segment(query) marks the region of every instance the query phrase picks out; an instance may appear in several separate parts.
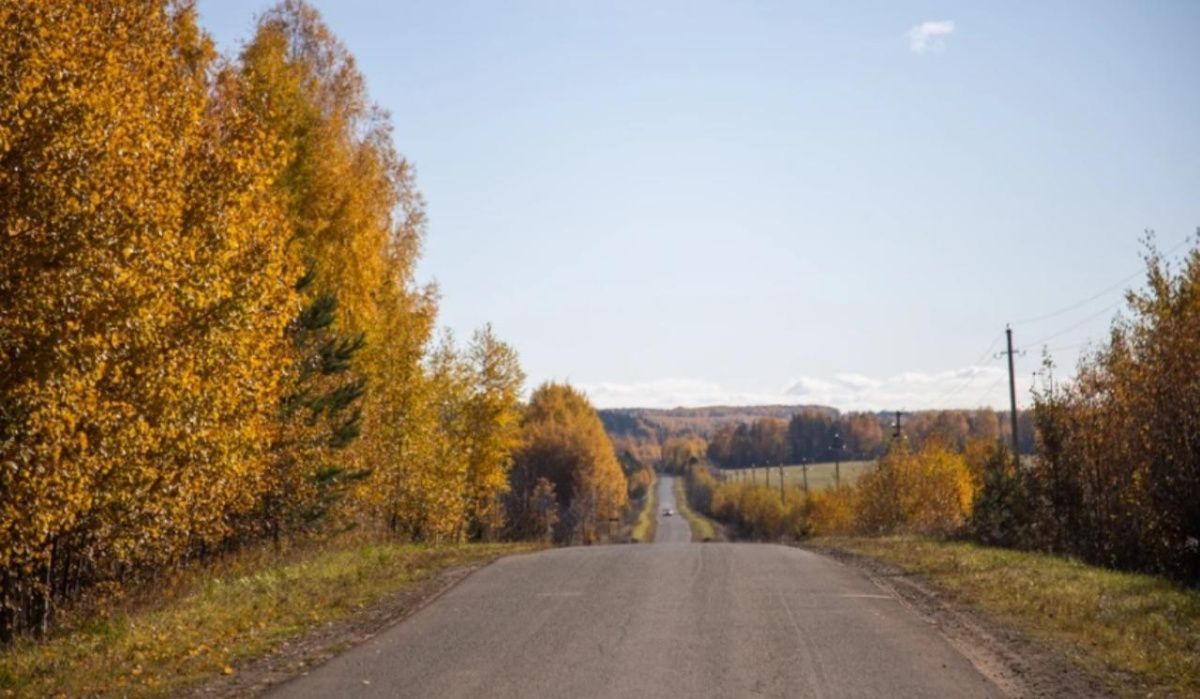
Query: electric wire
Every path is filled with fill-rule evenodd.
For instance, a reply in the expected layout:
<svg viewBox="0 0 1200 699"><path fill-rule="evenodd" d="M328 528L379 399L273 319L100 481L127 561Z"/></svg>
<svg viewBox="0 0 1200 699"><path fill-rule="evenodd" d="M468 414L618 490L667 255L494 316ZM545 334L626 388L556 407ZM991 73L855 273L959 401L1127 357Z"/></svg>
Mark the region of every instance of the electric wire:
<svg viewBox="0 0 1200 699"><path fill-rule="evenodd" d="M1145 273L1145 270L1139 270L1125 277L1119 281L1082 300L1048 313L1032 317L1011 321L1015 325L1019 324L1025 325L1039 322L1053 318L1077 309L1123 286L1133 279ZM1177 244L1161 254L1166 257L1174 253L1192 241L1193 236L1187 236Z"/></svg>
<svg viewBox="0 0 1200 699"><path fill-rule="evenodd" d="M944 407L946 402L955 396L972 383L975 376L972 375L967 377L961 382L952 387L949 391L938 398L931 405L940 408ZM970 366L972 368L979 365L990 355L995 348L998 342L1005 336L1002 331L994 337L987 347L980 355Z"/></svg>

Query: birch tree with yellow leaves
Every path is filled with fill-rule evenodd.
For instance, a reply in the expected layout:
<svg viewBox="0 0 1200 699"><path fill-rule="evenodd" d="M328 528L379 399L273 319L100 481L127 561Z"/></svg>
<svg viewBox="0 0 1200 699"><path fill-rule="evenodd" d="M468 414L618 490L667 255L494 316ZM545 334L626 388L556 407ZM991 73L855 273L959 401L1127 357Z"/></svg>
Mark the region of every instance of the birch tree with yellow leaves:
<svg viewBox="0 0 1200 699"><path fill-rule="evenodd" d="M581 392L565 384L546 383L534 391L525 410L522 425L522 443L515 453L512 500L514 505L534 499L534 493L554 492L558 502L556 539L565 542L591 543L602 537L608 520L618 516L627 503L627 483L611 443L595 410ZM517 531L533 530L526 523L513 522ZM532 508L515 506L514 510L532 513Z"/></svg>
<svg viewBox="0 0 1200 699"><path fill-rule="evenodd" d="M412 540L443 541L491 535L504 519L499 505L517 437L521 375L515 353L485 328L462 354L449 339L432 348L438 292L413 280L426 218L411 166L395 150L387 115L372 105L352 56L305 3L288 0L263 15L238 61L219 58L188 2L0 2L0 296L6 304L0 315L0 640L48 626L55 602L97 583L149 579L169 567L254 541L307 535L330 520L370 525Z"/></svg>
<svg viewBox="0 0 1200 699"><path fill-rule="evenodd" d="M521 393L525 378L514 349L496 337L489 324L475 333L467 349L465 359L469 374L468 396L463 409L463 451L468 459L464 495L471 538L493 539L503 529L505 516L501 499L509 487L508 479L512 464L514 450L520 445Z"/></svg>
<svg viewBox="0 0 1200 699"><path fill-rule="evenodd" d="M7 305L0 317L0 501L0 634L47 624L52 598L83 582L164 563L197 546L214 545L229 535L232 518L254 506L284 366L278 362L285 325L297 305L289 278L298 275L286 251L286 221L272 191L281 153L278 144L251 112L237 108L243 87L235 74L214 68L212 43L198 30L193 10L156 3L4 2L0 9L0 294Z"/></svg>

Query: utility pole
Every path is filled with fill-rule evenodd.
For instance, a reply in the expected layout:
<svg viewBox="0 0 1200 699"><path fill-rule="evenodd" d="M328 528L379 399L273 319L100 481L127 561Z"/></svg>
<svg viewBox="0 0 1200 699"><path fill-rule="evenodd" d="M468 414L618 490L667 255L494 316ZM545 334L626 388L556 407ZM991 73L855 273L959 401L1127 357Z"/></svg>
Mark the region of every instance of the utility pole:
<svg viewBox="0 0 1200 699"><path fill-rule="evenodd" d="M802 459L802 464L803 486L806 497L809 495L808 474L808 461L807 457Z"/></svg>
<svg viewBox="0 0 1200 699"><path fill-rule="evenodd" d="M784 468L782 463L778 464L779 474L779 483L781 499L781 504L786 504L786 499L784 485Z"/></svg>
<svg viewBox="0 0 1200 699"><path fill-rule="evenodd" d="M840 463L842 452L842 441L838 432L834 432L834 438L835 466L835 487L840 490Z"/></svg>
<svg viewBox="0 0 1200 699"><path fill-rule="evenodd" d="M1016 467L1020 467L1018 444L1018 423L1016 401L1014 366L1014 355L1011 326L1006 325L1007 351L1007 357L1009 378L1011 434L1014 463Z"/></svg>
<svg viewBox="0 0 1200 699"><path fill-rule="evenodd" d="M901 411L896 411L895 414L893 434L893 439L898 441L901 437L901 418L902 414Z"/></svg>

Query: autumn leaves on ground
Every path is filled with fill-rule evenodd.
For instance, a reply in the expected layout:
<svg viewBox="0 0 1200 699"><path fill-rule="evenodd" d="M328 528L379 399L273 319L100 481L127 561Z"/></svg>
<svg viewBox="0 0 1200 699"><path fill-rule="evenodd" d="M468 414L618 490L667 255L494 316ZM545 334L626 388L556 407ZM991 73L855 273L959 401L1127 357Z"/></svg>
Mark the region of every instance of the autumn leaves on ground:
<svg viewBox="0 0 1200 699"><path fill-rule="evenodd" d="M86 691L163 687L154 663L180 663L187 678L206 668L235 672L238 656L303 630L297 619L249 608L221 629L193 625L179 608L189 640L206 627L215 634L202 653L128 627L121 616L128 600L180 578L185 606L203 603L186 591L220 595L225 581L207 578L207 568L242 557L281 557L263 573L293 578L287 565L324 567L332 554L343 572L315 578L358 605L383 592L361 587L376 554L360 542L378 542L391 572L420 577L434 567L494 555L505 549L413 558L389 546L512 539L591 541L607 533L610 520L626 511L629 482L586 399L566 386L544 385L522 407L523 374L514 351L485 326L464 343L448 335L433 337L438 291L412 281L426 223L411 165L393 148L387 116L371 104L352 57L308 6L289 1L264 14L238 57L218 57L187 3L0 3L0 279L0 547L0 640L69 634L0 666L0 688L36 694L59 692L79 657L104 658L101 676ZM241 645L251 619L267 625L254 643ZM649 481L649 473L631 473L637 496ZM165 648L210 660L158 657Z"/></svg>

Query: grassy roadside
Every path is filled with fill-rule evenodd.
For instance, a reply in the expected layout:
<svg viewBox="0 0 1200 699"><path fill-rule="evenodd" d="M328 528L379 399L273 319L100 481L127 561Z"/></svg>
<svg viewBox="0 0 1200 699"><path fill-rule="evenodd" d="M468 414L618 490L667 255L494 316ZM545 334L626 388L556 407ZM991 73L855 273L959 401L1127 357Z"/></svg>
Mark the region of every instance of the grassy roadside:
<svg viewBox="0 0 1200 699"><path fill-rule="evenodd" d="M673 490L679 514L685 518L689 525L693 541L715 541L719 539L716 529L712 521L703 515L694 511L688 501L684 486L684 476L674 478Z"/></svg>
<svg viewBox="0 0 1200 699"><path fill-rule="evenodd" d="M0 692L5 696L165 696L211 676L236 673L240 664L266 654L312 627L348 616L451 567L485 563L504 555L536 549L529 544L475 544L436 547L393 544L366 544L338 550L317 550L295 554L273 564L251 555L199 574L164 600L77 621L43 642L23 641L0 651Z"/></svg>
<svg viewBox="0 0 1200 699"><path fill-rule="evenodd" d="M912 537L859 538L830 538L813 539L812 544L837 548L885 560L953 592L992 615L1062 647L1079 664L1118 687L1145 696L1200 696L1200 591L1183 588L1162 579L1140 574L1116 572L1052 556Z"/></svg>
<svg viewBox="0 0 1200 699"><path fill-rule="evenodd" d="M649 485L639 514L631 535L632 540L639 543L652 543L655 539L657 520L657 493L658 477L656 472L654 477Z"/></svg>

